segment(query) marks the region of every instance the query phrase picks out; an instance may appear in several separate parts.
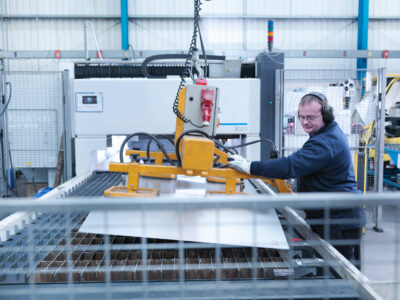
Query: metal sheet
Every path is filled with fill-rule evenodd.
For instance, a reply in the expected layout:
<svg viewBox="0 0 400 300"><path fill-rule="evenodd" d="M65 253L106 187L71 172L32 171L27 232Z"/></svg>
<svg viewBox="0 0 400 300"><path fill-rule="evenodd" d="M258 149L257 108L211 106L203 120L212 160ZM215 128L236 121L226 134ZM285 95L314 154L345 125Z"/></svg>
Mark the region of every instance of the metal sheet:
<svg viewBox="0 0 400 300"><path fill-rule="evenodd" d="M105 212L101 211L94 211L89 214L79 230L80 232L154 238L197 242L216 243L226 245L280 249L288 249L288 244L275 210L224 209L155 210L148 211L140 210ZM223 189L223 185L206 183L205 178L180 176L177 180L142 179L141 187L157 187L161 193L174 193L184 199L188 197L204 197L207 190ZM245 189L254 192L249 184Z"/></svg>

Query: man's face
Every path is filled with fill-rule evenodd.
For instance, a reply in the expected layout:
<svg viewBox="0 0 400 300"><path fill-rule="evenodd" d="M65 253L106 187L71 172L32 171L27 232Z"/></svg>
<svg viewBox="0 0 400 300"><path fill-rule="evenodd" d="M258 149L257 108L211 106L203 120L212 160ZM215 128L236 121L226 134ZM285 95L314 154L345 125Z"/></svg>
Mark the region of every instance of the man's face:
<svg viewBox="0 0 400 300"><path fill-rule="evenodd" d="M301 124L305 132L309 134L313 133L317 131L323 127L325 125L323 121L321 111L322 107L320 103L317 101L312 101L312 102L304 104L299 106L299 118L301 122Z"/></svg>

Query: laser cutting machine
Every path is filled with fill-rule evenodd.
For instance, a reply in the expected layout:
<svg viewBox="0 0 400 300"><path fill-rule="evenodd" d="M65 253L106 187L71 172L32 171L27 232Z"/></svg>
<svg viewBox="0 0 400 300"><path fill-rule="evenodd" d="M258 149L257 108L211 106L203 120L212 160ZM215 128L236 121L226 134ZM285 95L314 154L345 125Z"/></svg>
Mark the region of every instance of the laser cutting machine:
<svg viewBox="0 0 400 300"><path fill-rule="evenodd" d="M316 256L307 241L300 239L299 246L292 244L290 251L268 248L254 248L215 244L196 244L157 238L147 237L143 246L143 238L111 234L101 234L80 231L89 211L81 210L71 212L69 207L65 207L65 211L41 213L19 212L0 223L0 239L7 259L2 260L2 270L6 270L1 282L4 286L19 283L22 290L30 282L41 283L103 283L109 280L113 284L129 287L139 287L147 280L148 284L159 290L166 281L172 285L182 280L187 284L193 282L197 288L203 283L212 284L216 280L222 280L231 288L255 278L263 281L263 294L271 292L270 286L279 285L281 281L295 278L300 288L311 279L322 279L346 285L344 298L354 298L356 294L344 279L337 279L333 274L321 275L328 262ZM172 112L172 100L176 95L176 88L179 80L175 78L153 79L136 78L102 79L82 79L70 78L67 82L67 104L71 130L67 135L73 163L69 166L71 173L74 168L77 175L39 200L48 203L58 198L102 196L108 188L131 182L118 173L99 170L98 153L107 149L111 135L129 135L138 132L147 132L152 135L170 134L174 133L179 137L183 131L198 130L190 126L177 131L176 117ZM208 134L223 138L239 138L239 143L258 140L263 131L262 102L263 86L260 78L208 78L208 85L214 92L220 111L211 109ZM199 186L198 183L176 180L181 186L171 188L176 179L160 179L148 176L165 174L156 170L173 167L160 164L166 160L164 153L158 157L159 151L149 151L153 164L148 166L139 162L148 157L145 150L130 149L121 153L129 160L125 166L137 168L133 175L143 175L140 188L155 189L155 184L159 184L161 193L173 191L182 198L177 192ZM198 137L189 136L180 150L186 175L188 170L205 176L212 175L208 165L199 167L189 152L188 161L185 152L192 148L196 156L203 154L198 147ZM181 94L186 103L196 103L196 113L200 112L202 87L189 85L185 95ZM250 159L258 159L261 155L261 147L247 148L245 155ZM225 184L215 183L205 182L210 191L218 189L224 191ZM90 210L100 209L103 202L99 199L91 202ZM339 259L340 266L354 273L350 263ZM257 195L257 190L248 184L244 191ZM197 119L191 118L196 125L203 121L200 113ZM332 250L330 245L321 244L318 249ZM276 295L277 300L286 292L280 288ZM192 95L191 87L201 91L196 97ZM118 207L122 207L119 198L112 198ZM33 255L27 254L24 249L36 249ZM220 126L214 127L218 111ZM181 271L179 262L185 261L183 267L188 271ZM296 256L297 265L293 266L292 254ZM175 160L174 151L170 156L171 160ZM213 148L202 141L202 146ZM204 208L209 201L204 198ZM260 263L253 266L253 259ZM29 238L34 231L35 239ZM288 235L289 240L298 238ZM319 293L314 288L310 293ZM161 201L156 205L163 205Z"/></svg>

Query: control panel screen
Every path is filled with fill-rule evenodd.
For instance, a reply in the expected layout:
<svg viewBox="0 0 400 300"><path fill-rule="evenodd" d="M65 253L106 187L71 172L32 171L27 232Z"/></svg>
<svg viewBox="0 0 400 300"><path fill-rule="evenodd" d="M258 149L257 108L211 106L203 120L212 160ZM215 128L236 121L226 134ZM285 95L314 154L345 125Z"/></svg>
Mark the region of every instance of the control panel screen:
<svg viewBox="0 0 400 300"><path fill-rule="evenodd" d="M85 104L97 104L97 96L83 96L82 99L82 103Z"/></svg>
<svg viewBox="0 0 400 300"><path fill-rule="evenodd" d="M102 112L103 110L103 97L102 93L88 92L86 93L75 93L76 109L77 112Z"/></svg>

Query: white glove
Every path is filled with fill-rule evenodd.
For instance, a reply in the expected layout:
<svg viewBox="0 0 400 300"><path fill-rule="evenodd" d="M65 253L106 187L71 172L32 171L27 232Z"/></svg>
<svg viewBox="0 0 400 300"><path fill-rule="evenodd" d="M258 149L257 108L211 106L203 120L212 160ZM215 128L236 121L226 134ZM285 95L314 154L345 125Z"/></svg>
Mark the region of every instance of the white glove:
<svg viewBox="0 0 400 300"><path fill-rule="evenodd" d="M228 167L234 169L239 172L250 174L250 168L251 164L248 160L243 157L239 155L231 155L229 156L228 157Z"/></svg>

